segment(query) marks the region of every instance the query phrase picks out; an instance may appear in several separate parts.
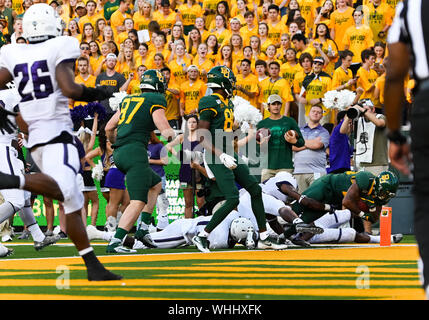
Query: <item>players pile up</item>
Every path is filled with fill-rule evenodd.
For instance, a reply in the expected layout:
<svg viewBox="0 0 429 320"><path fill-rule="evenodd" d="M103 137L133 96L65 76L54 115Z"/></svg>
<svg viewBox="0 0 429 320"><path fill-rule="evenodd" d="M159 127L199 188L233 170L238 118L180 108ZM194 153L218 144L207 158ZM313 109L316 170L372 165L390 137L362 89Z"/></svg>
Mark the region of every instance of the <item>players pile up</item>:
<svg viewBox="0 0 429 320"><path fill-rule="evenodd" d="M60 201L61 232L72 240L87 266L89 280L116 280L122 278L105 269L95 255L89 241L96 238L108 241L106 253L133 253L140 249L171 248L194 245L202 252L220 248L233 248L238 242L249 249L285 249L289 246L308 246L312 243L341 242L379 242L380 238L371 234L371 224L377 221L381 210L396 194L400 180L388 167L385 146L382 86L383 69L374 50L374 30L363 23L367 19L375 19L363 9L352 10L345 0L337 0L337 10L329 0L315 9L315 1L297 1L301 11L289 8L281 20L278 5L263 3L261 14L255 2L251 12L244 0L238 0L234 5L236 16L227 22L221 13L214 15L208 6L205 12L184 14L189 9L200 7L191 1L179 6L180 14L170 10L170 2L162 0L160 10L149 15L144 1L138 1L141 23L157 16L158 28L147 22L151 39L137 45L133 42L134 19L126 18L129 2L121 0L103 30L113 29L113 37L125 39L118 54L106 49L101 55L84 53L90 33L85 30L94 20L96 3L90 0L86 3L87 14L79 13L79 3L75 8L84 29L79 42L73 33L70 19L65 37L62 21L50 4L34 4L26 8L22 19L24 44L3 45L0 52L0 83L4 87L13 80L15 87L0 91L0 153L0 188L5 201L0 207L0 223L19 212L38 250L59 240L59 235L43 235L31 209L31 193ZM181 164L179 178L183 186L186 205L185 218L170 222L166 213L165 180L163 148L175 156ZM103 178L101 191L108 201L106 231L97 230L95 218L85 229L87 202L98 203L94 181ZM356 92L355 101L345 110L330 109L322 104L325 92L349 88ZM234 96L237 94L251 103L247 107L259 110L257 122L254 110L235 116ZM39 171L23 175L24 164L17 154L23 145ZM392 16L388 3L373 0L367 7L380 9L387 19ZM202 32L210 17L214 20L204 46ZM155 206L158 212L156 233L151 231ZM349 28L341 27L342 15L351 19ZM99 103L83 116L78 115L94 101ZM387 26L377 31L377 38L384 39L387 31ZM349 140L349 133L358 131L359 141ZM215 53L209 39L214 33L217 44ZM199 16L207 17L200 29L196 25ZM104 5L104 16L112 7L113 1ZM165 146L156 136L155 130L169 143ZM98 167L92 160L97 155L103 159ZM170 41L167 49L164 32L169 30ZM192 208L196 198L199 209L196 216ZM392 235L392 242L399 242L403 235ZM194 17L195 29L184 17ZM255 37L259 40L258 50L251 45ZM189 32L186 38L177 34L178 24L182 33ZM99 147L93 148L98 131ZM328 24L335 30L331 40ZM3 257L12 252L3 247ZM124 44L130 38L132 49ZM215 61L205 59L209 52ZM292 6L293 0L280 4ZM123 90L129 94L114 95ZM351 221L353 227L342 227ZM142 63L135 63L136 54Z"/></svg>

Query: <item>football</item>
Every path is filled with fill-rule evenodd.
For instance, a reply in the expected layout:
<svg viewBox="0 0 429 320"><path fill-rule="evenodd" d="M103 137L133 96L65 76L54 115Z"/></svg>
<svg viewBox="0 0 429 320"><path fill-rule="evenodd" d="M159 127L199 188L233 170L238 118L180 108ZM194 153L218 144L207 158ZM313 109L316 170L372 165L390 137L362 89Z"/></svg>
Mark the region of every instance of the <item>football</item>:
<svg viewBox="0 0 429 320"><path fill-rule="evenodd" d="M368 205L364 200L360 199L358 203L358 206L360 210L366 213L370 212L369 211L369 207Z"/></svg>
<svg viewBox="0 0 429 320"><path fill-rule="evenodd" d="M260 142L262 138L264 138L271 135L270 129L266 128L262 128L258 130L257 129L256 136L256 141Z"/></svg>
<svg viewBox="0 0 429 320"><path fill-rule="evenodd" d="M294 130L290 129L292 130L287 131L288 136L289 135L292 135L296 137L298 136L298 133Z"/></svg>

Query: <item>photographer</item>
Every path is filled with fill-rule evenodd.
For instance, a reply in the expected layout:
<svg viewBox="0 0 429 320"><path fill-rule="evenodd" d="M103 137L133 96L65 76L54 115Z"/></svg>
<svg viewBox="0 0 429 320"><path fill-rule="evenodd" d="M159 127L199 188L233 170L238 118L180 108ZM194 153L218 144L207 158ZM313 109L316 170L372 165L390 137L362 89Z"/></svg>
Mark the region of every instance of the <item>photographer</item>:
<svg viewBox="0 0 429 320"><path fill-rule="evenodd" d="M384 115L375 112L375 107L370 100L360 100L362 102L351 107L359 110L359 115L354 119L357 121L356 144L356 167L372 173L377 176L382 172L388 170L388 159L387 138L385 133L386 127L386 120ZM371 225L370 221L364 221L364 229L368 234L372 234Z"/></svg>

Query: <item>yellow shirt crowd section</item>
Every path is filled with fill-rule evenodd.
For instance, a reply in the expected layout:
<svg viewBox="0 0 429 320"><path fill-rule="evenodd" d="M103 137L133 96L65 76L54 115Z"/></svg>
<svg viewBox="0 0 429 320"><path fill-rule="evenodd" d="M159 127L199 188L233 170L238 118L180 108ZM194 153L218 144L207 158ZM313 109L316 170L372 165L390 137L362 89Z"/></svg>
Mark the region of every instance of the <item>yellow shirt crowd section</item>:
<svg viewBox="0 0 429 320"><path fill-rule="evenodd" d="M76 7L72 7L69 0L63 0L57 9L66 25L68 34L88 43L95 42L99 48L86 54L89 60L89 75L84 78L76 71L76 81L91 86L99 73L105 71L104 60L106 55L111 52L117 53L118 59L115 70L126 78L133 77L128 88L128 93L139 93L137 68L142 65L147 69L161 69L168 66L172 75L168 87L178 88L179 94L166 93L169 104L168 119L179 118L179 109L183 103L185 114L197 109L199 99L204 95L206 88L206 74L213 66L226 65L235 72L237 84L252 94L252 98L241 91L237 91L238 95L248 99L252 105L264 112L264 118L270 114L262 109L270 94L279 94L285 102L294 102L301 91L303 79L307 76L299 62L299 58L305 51L314 58L321 55L320 50L329 58L322 69L329 77L318 77L305 89L307 102L343 85L353 78L352 71L340 67L339 52L346 49L353 52L353 64L361 63L361 51L381 45L384 52L376 57L377 65L382 66L383 59L388 53L385 44L389 27L392 23L396 6L400 0L362 0L363 24L357 25L354 18L355 0L266 0L258 2L243 0L204 0L200 2L176 0L168 9L161 7L161 1L157 0L154 6L145 0L129 1L124 5L118 0L84 1L84 7L90 2L95 3L96 9L79 17ZM384 101L383 93L384 73L372 68L368 71L360 67L355 76L357 81L353 89L360 87L364 90L362 97L373 99L380 107ZM280 66L280 79L271 81L268 64L276 60ZM305 49L297 49L291 39L297 32L307 37ZM196 82L190 83L186 71L191 64L198 67L200 76ZM20 16L26 11L20 0L13 0L11 8ZM250 74L243 75L239 66L244 58L251 62ZM177 58L175 47L182 38L186 54ZM257 60L264 60L268 66L260 73L255 66ZM318 30L319 24L325 24L327 31L323 36ZM125 55L125 47L132 47L133 55ZM139 41L141 36L148 37L144 46ZM275 4L280 10L273 13L271 4ZM329 7L328 13L321 13L321 7ZM74 30L73 21L77 22L78 32ZM288 57L288 49L293 49L292 57ZM163 31L166 38L158 36ZM232 21L240 25L232 27ZM411 81L405 90L413 85ZM345 2L345 6L336 3ZM289 12L295 12L293 18ZM194 37L190 32L197 32ZM319 50L315 44L320 44Z"/></svg>

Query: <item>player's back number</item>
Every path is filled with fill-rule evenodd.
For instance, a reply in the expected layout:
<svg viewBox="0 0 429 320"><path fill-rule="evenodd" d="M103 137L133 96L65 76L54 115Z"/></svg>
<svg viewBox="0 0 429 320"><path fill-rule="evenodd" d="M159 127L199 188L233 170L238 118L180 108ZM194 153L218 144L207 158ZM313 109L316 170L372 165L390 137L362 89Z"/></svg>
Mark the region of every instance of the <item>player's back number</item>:
<svg viewBox="0 0 429 320"><path fill-rule="evenodd" d="M17 64L14 69L14 77L20 77L19 83L17 89L22 98L21 102L30 101L36 99L42 99L48 97L53 91L53 87L51 79L49 73L49 69L46 60L40 60L32 63L30 67L28 63ZM27 93L23 93L28 83L32 84L34 90L27 90Z"/></svg>

